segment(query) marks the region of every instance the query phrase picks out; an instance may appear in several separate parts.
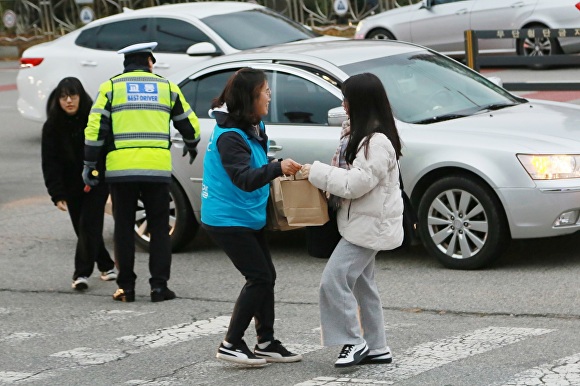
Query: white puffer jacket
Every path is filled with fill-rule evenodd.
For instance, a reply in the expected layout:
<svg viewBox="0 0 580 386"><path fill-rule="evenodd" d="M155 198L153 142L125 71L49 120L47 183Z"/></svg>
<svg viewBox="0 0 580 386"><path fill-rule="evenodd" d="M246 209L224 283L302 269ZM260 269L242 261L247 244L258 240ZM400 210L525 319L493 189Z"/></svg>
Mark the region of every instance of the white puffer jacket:
<svg viewBox="0 0 580 386"><path fill-rule="evenodd" d="M399 182L399 170L397 164L395 151L389 139L384 134L376 133L370 139L367 159L362 147L358 152L351 168L348 170L332 166L316 161L312 164L309 175L309 181L315 186L334 195L345 198L337 214L337 221L340 234L348 241L353 244L374 250L390 250L399 247L403 240L402 216L403 210L403 204Z"/></svg>

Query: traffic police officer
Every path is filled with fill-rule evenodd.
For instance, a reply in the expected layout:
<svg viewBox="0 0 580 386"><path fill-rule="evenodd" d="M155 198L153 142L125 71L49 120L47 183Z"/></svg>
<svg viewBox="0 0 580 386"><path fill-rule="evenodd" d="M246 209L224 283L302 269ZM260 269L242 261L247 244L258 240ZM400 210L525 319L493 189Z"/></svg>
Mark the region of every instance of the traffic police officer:
<svg viewBox="0 0 580 386"><path fill-rule="evenodd" d="M150 237L149 262L151 294L151 301L155 302L173 299L177 296L166 286L170 276L171 258L171 248L169 230L169 186L171 182L170 119L183 137L185 144L183 156L189 153L191 165L196 155L200 132L198 118L192 110L177 85L152 72L154 62L153 49L157 46L156 42L135 44L120 50L118 54L124 54L124 72L102 83L91 111L85 132L85 156L83 178L86 185L94 186L98 183L98 178L94 173L96 162L101 151L107 151L105 179L110 185L115 223L114 236L115 256L119 270L117 279L118 289L113 296L114 301L134 302L136 276L134 272L135 248L133 233L137 202L141 198L147 212Z"/></svg>

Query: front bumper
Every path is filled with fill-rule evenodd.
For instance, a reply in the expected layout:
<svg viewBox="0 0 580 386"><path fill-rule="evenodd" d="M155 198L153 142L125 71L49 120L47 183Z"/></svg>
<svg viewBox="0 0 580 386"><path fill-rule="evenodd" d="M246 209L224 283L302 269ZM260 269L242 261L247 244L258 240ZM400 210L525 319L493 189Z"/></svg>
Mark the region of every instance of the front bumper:
<svg viewBox="0 0 580 386"><path fill-rule="evenodd" d="M571 234L580 230L580 219L576 219L575 223L567 225L555 226L555 222L562 213L573 211L580 211L580 186L553 186L553 181L534 188L504 188L498 190L498 194L503 201L511 232L511 236L515 239L549 237Z"/></svg>

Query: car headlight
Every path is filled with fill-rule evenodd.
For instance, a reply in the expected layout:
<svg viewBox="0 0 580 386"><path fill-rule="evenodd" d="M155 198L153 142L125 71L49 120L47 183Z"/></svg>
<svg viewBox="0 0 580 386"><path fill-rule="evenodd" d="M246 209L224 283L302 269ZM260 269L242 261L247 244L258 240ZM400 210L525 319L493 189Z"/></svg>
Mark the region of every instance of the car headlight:
<svg viewBox="0 0 580 386"><path fill-rule="evenodd" d="M356 33L360 31L364 23L361 21L360 20L356 27L355 32Z"/></svg>
<svg viewBox="0 0 580 386"><path fill-rule="evenodd" d="M545 155L523 154L518 154L517 156L519 160L532 179L537 180L550 180L557 179L580 178L580 155L569 155L561 154Z"/></svg>

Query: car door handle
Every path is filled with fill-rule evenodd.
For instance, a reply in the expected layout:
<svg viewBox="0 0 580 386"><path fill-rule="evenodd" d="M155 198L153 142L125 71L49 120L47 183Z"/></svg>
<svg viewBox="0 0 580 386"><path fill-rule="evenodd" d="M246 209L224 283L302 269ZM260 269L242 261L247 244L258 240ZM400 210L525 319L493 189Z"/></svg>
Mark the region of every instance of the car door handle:
<svg viewBox="0 0 580 386"><path fill-rule="evenodd" d="M511 6L512 8L521 7L525 5L525 3L520 1L520 2L513 3Z"/></svg>
<svg viewBox="0 0 580 386"><path fill-rule="evenodd" d="M467 13L468 12L467 8L462 8L464 9L461 9L457 11L456 12L457 15L462 15Z"/></svg>
<svg viewBox="0 0 580 386"><path fill-rule="evenodd" d="M184 143L184 140L180 137L173 137L170 139L171 143L179 144Z"/></svg>
<svg viewBox="0 0 580 386"><path fill-rule="evenodd" d="M283 148L283 146L277 145L270 145L269 148L270 151L281 151Z"/></svg>
<svg viewBox="0 0 580 386"><path fill-rule="evenodd" d="M93 61L80 61L81 65L87 67L95 67L97 66L97 62Z"/></svg>
<svg viewBox="0 0 580 386"><path fill-rule="evenodd" d="M153 66L156 68L162 69L166 69L170 68L170 65L166 63L157 63Z"/></svg>

